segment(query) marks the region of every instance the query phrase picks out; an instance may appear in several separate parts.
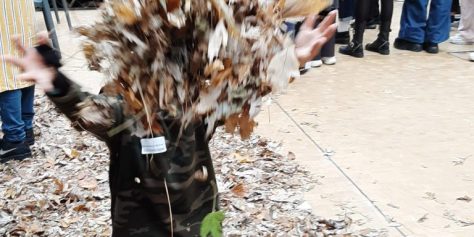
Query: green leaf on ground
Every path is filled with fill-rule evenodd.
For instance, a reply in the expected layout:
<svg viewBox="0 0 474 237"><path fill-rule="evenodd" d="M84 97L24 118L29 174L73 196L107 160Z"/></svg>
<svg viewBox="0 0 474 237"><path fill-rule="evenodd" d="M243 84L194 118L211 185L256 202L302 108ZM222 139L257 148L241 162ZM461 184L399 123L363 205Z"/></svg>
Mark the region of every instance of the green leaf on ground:
<svg viewBox="0 0 474 237"><path fill-rule="evenodd" d="M213 212L206 215L202 222L200 230L200 237L208 237L209 235L212 237L222 237L222 221L224 220L225 216L223 211L216 211L218 212Z"/></svg>

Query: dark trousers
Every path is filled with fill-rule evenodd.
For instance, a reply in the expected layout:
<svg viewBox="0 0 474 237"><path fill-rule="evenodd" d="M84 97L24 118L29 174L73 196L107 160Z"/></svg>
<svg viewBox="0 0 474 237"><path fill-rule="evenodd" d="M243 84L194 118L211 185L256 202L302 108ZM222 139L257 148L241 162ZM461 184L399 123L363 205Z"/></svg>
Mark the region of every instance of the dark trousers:
<svg viewBox="0 0 474 237"><path fill-rule="evenodd" d="M429 15L427 19L428 5L429 0L405 0L403 6L400 27L399 38L412 42L421 44L426 42L435 43L440 43L445 41L449 38L450 28L451 27L450 12L452 5L452 0L431 0Z"/></svg>
<svg viewBox="0 0 474 237"><path fill-rule="evenodd" d="M354 9L355 5L354 0L340 0L339 5L339 18L342 19L355 16L354 15Z"/></svg>
<svg viewBox="0 0 474 237"><path fill-rule="evenodd" d="M3 140L10 142L19 142L24 140L26 135L25 130L33 128L33 120L34 112L33 108L34 94L34 86L21 89L7 91L0 93L0 111L2 123L2 130L4 134Z"/></svg>
<svg viewBox="0 0 474 237"><path fill-rule="evenodd" d="M461 13L460 4L459 0L453 0L451 9L451 13L458 14L460 14Z"/></svg>
<svg viewBox="0 0 474 237"><path fill-rule="evenodd" d="M359 43L363 43L363 37L367 22L370 16L371 4L372 0L356 0L355 18L354 31L354 36L353 41ZM388 36L390 31L391 21L393 13L393 0L381 0L381 8L380 17L381 21L380 26L380 33Z"/></svg>

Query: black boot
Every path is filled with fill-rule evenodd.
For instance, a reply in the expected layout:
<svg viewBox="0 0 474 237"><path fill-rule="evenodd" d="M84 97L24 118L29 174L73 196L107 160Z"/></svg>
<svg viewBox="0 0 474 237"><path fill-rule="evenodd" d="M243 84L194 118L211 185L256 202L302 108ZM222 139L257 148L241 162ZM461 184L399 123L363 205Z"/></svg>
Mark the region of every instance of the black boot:
<svg viewBox="0 0 474 237"><path fill-rule="evenodd" d="M361 58L364 57L363 47L361 43L357 43L359 42L353 40L352 42L345 46L341 46L338 51L342 54L349 55L357 58Z"/></svg>
<svg viewBox="0 0 474 237"><path fill-rule="evenodd" d="M34 145L35 141L35 137L34 135L33 128L29 129L28 129L24 132L26 133L25 142L27 144L30 146Z"/></svg>
<svg viewBox="0 0 474 237"><path fill-rule="evenodd" d="M10 160L22 160L26 158L31 157L31 151L29 147L24 141L15 143L2 140L0 144L0 163L2 163L6 162Z"/></svg>
<svg viewBox="0 0 474 237"><path fill-rule="evenodd" d="M390 44L388 40L389 39L388 35L390 34L386 33L383 33L381 32L373 43L367 44L365 48L366 50L379 53L383 55L389 55L390 53Z"/></svg>

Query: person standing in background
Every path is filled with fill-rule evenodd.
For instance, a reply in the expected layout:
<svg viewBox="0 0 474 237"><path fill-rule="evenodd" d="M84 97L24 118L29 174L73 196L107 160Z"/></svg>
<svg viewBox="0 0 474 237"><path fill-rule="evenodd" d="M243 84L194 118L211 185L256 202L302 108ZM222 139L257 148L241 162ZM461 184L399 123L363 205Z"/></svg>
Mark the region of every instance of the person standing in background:
<svg viewBox="0 0 474 237"><path fill-rule="evenodd" d="M458 33L454 36L450 38L450 42L454 44L465 45L469 45L474 44L474 0L460 0L461 16L458 29Z"/></svg>
<svg viewBox="0 0 474 237"><path fill-rule="evenodd" d="M354 10L354 0L340 0L339 3L338 18L339 20L337 28L337 32L335 38L335 42L338 44L348 44L350 41L350 36L349 32L351 25L351 21L353 20Z"/></svg>
<svg viewBox="0 0 474 237"><path fill-rule="evenodd" d="M357 0L356 3L355 16L354 33L352 41L348 45L340 47L339 52L342 54L349 55L354 57L361 58L364 56L363 47L363 40L364 32L366 28L368 20L370 16L370 11L372 3L372 0ZM393 13L393 0L381 0L381 9L380 20L381 18L379 33L377 39L373 43L367 44L365 48L370 51L377 52L383 55L387 55L390 53L389 46L389 34L391 30L391 21Z"/></svg>
<svg viewBox="0 0 474 237"><path fill-rule="evenodd" d="M2 130L4 134L3 138L0 142L0 162L5 162L9 160L22 160L32 155L29 146L34 143L33 124L33 120L34 112L33 108L34 92L34 85L30 83L26 83L16 77L19 73L18 69L7 64L0 60L0 115L2 122ZM17 49L12 40L11 36L16 35L18 43L22 45L31 46L35 34L34 19L34 5L33 0L0 0L0 55L13 55L20 56L24 53Z"/></svg>
<svg viewBox="0 0 474 237"><path fill-rule="evenodd" d="M400 22L400 29L398 38L395 40L394 47L401 50L407 50L417 52L424 50L429 53L435 54L439 52L438 44L446 41L449 37L451 22L451 14L452 0L406 0L403 5L402 14ZM427 6L430 1L430 7Z"/></svg>

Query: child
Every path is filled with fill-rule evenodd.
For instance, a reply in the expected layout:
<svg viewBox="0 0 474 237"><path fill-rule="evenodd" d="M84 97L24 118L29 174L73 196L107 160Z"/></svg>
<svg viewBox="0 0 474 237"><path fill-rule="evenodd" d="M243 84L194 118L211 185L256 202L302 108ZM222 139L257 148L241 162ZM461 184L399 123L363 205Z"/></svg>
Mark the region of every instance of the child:
<svg viewBox="0 0 474 237"><path fill-rule="evenodd" d="M89 131L107 144L110 150L110 166L109 175L112 204L111 211L113 230L112 237L133 236L141 237L150 236L199 236L200 224L205 216L216 209L217 187L206 135L207 125L199 121L188 125L178 137L180 127L179 119L170 117L164 112L158 112L158 119L164 131L160 139L150 139L133 136L127 129L110 136L108 132L127 121L122 112L121 101L116 98L111 98L101 95L92 95L80 90L79 86L70 80L59 71L60 64L58 56L46 43L48 37L40 36L38 47L25 49L21 43L16 42L19 49L25 51L25 55L21 58L6 56L5 60L21 68L24 72L17 77L26 81L33 81L45 90L48 96L56 105L72 122L77 129ZM337 13L331 12L318 28L313 30L314 17L310 18L301 29L299 35L295 40L294 60L298 60L301 65L318 54L323 44L335 33L336 27L333 23ZM97 111L97 115L103 117L104 124L91 124L78 117L78 106L85 104L92 110ZM166 151L158 154L143 155L144 140L154 146L150 148L166 147ZM109 111L102 108L104 103L108 104Z"/></svg>

